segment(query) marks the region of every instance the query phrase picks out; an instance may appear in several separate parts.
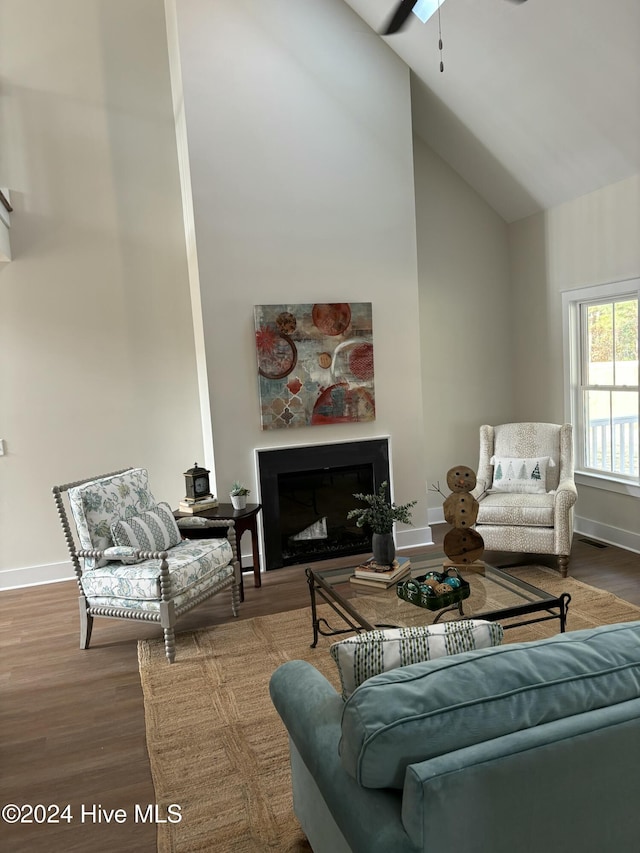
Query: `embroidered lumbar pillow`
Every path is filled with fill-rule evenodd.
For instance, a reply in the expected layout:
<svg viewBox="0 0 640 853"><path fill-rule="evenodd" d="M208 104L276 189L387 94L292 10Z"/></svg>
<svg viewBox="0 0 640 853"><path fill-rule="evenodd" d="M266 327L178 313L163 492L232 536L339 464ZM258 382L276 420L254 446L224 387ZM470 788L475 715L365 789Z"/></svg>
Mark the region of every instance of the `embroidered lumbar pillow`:
<svg viewBox="0 0 640 853"><path fill-rule="evenodd" d="M112 537L117 546L127 546L146 551L162 551L177 545L181 540L181 535L170 507L167 503L161 503L140 515L118 520L111 528Z"/></svg>
<svg viewBox="0 0 640 853"><path fill-rule="evenodd" d="M525 458L521 457L514 458L493 456L490 461L494 468L492 490L496 491L520 493L547 493L547 469L556 466L550 457Z"/></svg>
<svg viewBox="0 0 640 853"><path fill-rule="evenodd" d="M478 619L442 622L436 625L368 631L330 645L330 653L338 668L342 687L342 697L346 700L360 684L377 674L418 662L430 660L466 651L498 645L502 642L504 631L499 623Z"/></svg>

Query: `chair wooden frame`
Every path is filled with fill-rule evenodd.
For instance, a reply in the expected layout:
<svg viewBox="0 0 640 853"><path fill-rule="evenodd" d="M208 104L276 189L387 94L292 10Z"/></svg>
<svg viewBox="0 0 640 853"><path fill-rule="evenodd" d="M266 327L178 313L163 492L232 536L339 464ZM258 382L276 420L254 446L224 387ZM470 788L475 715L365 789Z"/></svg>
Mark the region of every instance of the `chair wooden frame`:
<svg viewBox="0 0 640 853"><path fill-rule="evenodd" d="M159 623L163 630L166 656L170 664L175 661L175 625L178 618L222 590L231 588L232 615L238 616L241 578L238 556L234 522L230 520L209 521L208 526L226 528L226 537L233 552L233 574L215 583L190 600L177 606L172 598L168 559L168 551L136 551L136 556L145 560L157 559L161 561L159 572L160 595L158 611L102 605L91 605L86 598L82 582L84 569L81 560L85 558L102 559L104 551L97 549L82 549L77 547L63 496L68 490L90 482L126 473L134 469L130 467L53 487L52 491L74 571L79 591L80 631L80 649L89 649L94 617L103 617Z"/></svg>

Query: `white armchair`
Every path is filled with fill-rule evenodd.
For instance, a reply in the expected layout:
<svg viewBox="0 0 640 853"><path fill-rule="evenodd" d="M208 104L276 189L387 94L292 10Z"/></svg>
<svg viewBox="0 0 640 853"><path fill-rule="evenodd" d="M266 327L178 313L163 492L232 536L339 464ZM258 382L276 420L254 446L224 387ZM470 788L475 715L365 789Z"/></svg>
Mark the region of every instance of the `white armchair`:
<svg viewBox="0 0 640 853"><path fill-rule="evenodd" d="M149 488L147 470L140 468L129 468L100 476L53 487L54 498L75 572L80 595L80 648L89 648L94 616L158 622L163 627L166 655L170 664L175 660L175 622L178 617L220 591L230 588L232 612L237 617L240 594L240 568L237 556L234 523L227 521L210 521L209 525L223 527L221 538L183 541L169 504L156 502ZM76 545L63 498L66 491L80 546Z"/></svg>
<svg viewBox="0 0 640 853"><path fill-rule="evenodd" d="M574 481L572 424L517 423L480 427L480 452L476 487L473 494L480 503L475 530L483 537L485 549L490 550L556 555L561 576L567 575L573 532L573 507L578 496Z"/></svg>

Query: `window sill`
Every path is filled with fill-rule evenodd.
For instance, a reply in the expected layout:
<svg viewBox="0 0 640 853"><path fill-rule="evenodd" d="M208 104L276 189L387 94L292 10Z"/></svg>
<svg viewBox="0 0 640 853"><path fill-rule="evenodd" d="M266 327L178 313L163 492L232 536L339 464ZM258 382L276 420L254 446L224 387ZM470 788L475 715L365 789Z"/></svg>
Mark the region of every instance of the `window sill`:
<svg viewBox="0 0 640 853"><path fill-rule="evenodd" d="M591 473L580 472L576 471L574 478L577 485L581 485L626 495L640 499L640 485L628 481L618 480L608 477Z"/></svg>

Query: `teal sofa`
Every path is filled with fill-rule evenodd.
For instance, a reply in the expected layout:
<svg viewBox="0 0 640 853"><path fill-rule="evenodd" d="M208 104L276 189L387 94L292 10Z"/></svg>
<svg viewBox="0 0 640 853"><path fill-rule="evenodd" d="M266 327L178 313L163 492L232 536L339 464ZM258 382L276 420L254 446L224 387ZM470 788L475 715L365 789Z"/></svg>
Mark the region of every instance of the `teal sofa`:
<svg viewBox="0 0 640 853"><path fill-rule="evenodd" d="M418 663L377 675L360 685L346 702L311 664L297 660L284 663L271 675L271 698L289 734L294 811L315 853L556 853L626 853L640 849L640 621L566 633L531 643L507 644Z"/></svg>

